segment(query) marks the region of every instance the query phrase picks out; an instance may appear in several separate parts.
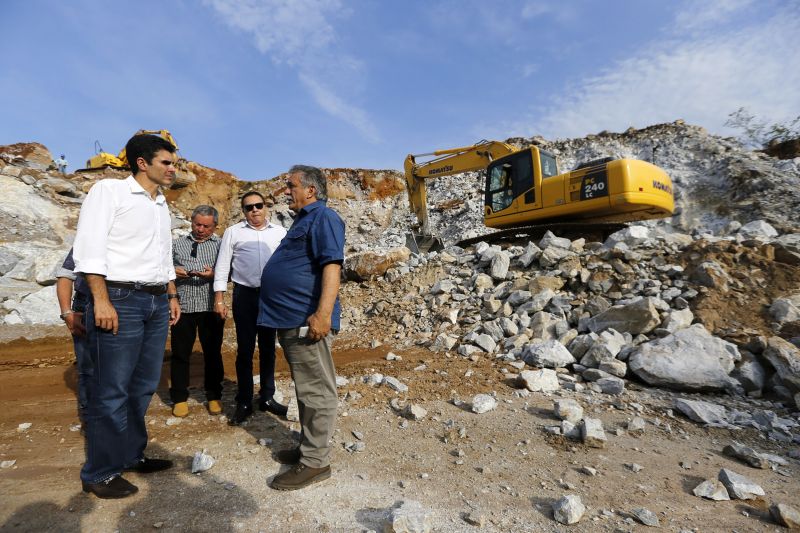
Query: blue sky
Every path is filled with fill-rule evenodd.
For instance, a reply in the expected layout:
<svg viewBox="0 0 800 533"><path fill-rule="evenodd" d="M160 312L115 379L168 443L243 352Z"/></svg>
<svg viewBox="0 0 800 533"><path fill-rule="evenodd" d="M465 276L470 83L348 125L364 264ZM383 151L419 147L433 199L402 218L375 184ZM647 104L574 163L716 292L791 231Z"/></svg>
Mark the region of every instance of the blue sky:
<svg viewBox="0 0 800 533"><path fill-rule="evenodd" d="M539 135L552 139L644 126L682 118L716 133L733 134L723 126L728 114L743 106L767 121L786 121L800 114L800 0L710 0L506 1L436 0L396 2L384 0L115 0L3 0L0 24L0 88L0 144L41 141L55 154L65 152L73 170L92 154L95 139L108 151L117 152L137 129L171 129L185 157L250 180L270 178L301 162L324 167L401 168L405 155L470 144L477 140Z"/></svg>

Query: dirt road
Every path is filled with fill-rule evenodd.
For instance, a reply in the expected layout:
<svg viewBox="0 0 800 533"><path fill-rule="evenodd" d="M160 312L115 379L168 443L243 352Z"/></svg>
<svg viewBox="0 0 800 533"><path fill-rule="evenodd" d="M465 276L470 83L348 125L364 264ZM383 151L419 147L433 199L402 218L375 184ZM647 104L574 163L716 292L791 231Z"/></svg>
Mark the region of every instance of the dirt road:
<svg viewBox="0 0 800 533"><path fill-rule="evenodd" d="M722 447L735 438L760 450L785 455L789 448L764 440L757 431L706 429L671 413L672 393L633 385L620 397L565 391L519 398L507 375L517 371L508 365L483 358L448 357L423 350L397 351L403 361L386 362L387 345L373 350L349 350L346 336L336 348L338 373L350 379L350 385L340 388L341 405L334 446L333 479L301 491L288 493L271 490L267 482L282 469L271 457L272 450L291 446L296 425L259 412L245 427L230 427L222 417L210 417L202 406L202 392L192 390L191 416L173 425L163 381L147 415L151 438L148 453L176 460L176 468L153 476L127 475L141 490L136 496L120 501L106 501L81 493L78 473L83 460L82 436L76 425L75 373L70 346L65 338L7 343L0 358L0 461L16 460L15 466L0 470L0 528L4 531L241 531L294 532L382 531L388 513L404 499L422 502L436 531L632 531L645 527L632 519L631 511L642 506L656 513L665 531L780 531L765 511L771 502L799 504L800 468L795 460L775 470L756 470L721 454ZM587 448L581 443L545 435L542 427L558 423L552 415L553 398L574 396L591 416L602 419L609 438L606 449ZM690 491L705 478L715 477L720 468L729 468L759 483L768 494L763 500L714 502L694 497ZM549 505L564 494L578 494L589 509L581 522L570 528L555 523ZM386 387L368 387L360 378L375 371L394 376L409 385L409 392L401 396ZM429 414L423 421L405 421L388 404L395 397L423 406ZM494 410L478 416L468 409L473 394L495 392L500 405ZM190 473L191 456L202 449L215 458L215 467L197 476ZM622 429L635 414L649 421L643 436L635 436ZM288 396L291 388L284 366L279 366L279 389ZM344 446L358 441L354 431L363 438L364 451L350 453ZM225 408L231 409L235 384L225 384ZM225 367L232 374L233 352L226 348ZM595 477L581 472L584 465L597 469ZM483 527L472 525L464 519L468 516L483 523ZM202 383L198 365L192 384ZM26 421L33 425L24 432L17 427ZM266 447L258 444L259 439L272 439Z"/></svg>

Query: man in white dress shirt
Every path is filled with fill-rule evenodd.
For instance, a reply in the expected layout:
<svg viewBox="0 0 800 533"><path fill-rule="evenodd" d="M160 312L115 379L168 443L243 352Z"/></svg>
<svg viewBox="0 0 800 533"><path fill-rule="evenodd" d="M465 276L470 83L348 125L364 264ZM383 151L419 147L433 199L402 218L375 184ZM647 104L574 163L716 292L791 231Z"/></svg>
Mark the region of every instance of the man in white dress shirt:
<svg viewBox="0 0 800 533"><path fill-rule="evenodd" d="M264 267L287 232L284 227L267 222L268 212L265 199L259 192L251 191L242 196L241 205L245 220L225 229L215 269L214 286L215 296L214 309L223 320L229 314L223 299L229 277L233 283L232 312L236 330L237 342L236 368L238 391L236 398L236 410L230 422L235 425L241 424L253 414L253 357L257 336L259 353L260 389L259 409L285 418L288 408L274 400L275 386L274 378L276 329L257 326L261 277Z"/></svg>
<svg viewBox="0 0 800 533"><path fill-rule="evenodd" d="M159 381L169 325L176 323L180 316L171 251L170 213L160 187L171 185L175 178L175 147L162 138L151 135L136 135L127 142L126 151L133 175L124 180L110 179L101 180L92 187L81 208L74 248L75 271L83 273L93 296L86 307L85 322L88 338L90 366L87 370L86 457L81 473L83 490L104 498L125 498L139 489L122 477L123 470L146 474L170 468L172 461L145 457L144 451L148 441L145 414Z"/></svg>

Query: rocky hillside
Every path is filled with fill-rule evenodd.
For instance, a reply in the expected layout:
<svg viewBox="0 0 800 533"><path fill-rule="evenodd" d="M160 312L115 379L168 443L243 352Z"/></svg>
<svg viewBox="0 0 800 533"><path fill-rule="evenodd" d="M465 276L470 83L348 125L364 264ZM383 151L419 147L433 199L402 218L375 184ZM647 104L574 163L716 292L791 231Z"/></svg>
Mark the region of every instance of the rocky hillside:
<svg viewBox="0 0 800 533"><path fill-rule="evenodd" d="M542 340L577 368L596 369L610 357L618 368L607 374L623 376L636 372L625 366L634 353L672 353L682 344L702 345L716 376L695 388L778 393L789 399L800 389L773 381L750 386L730 377L750 360L766 367L764 378L778 368L760 356L775 338L794 350L800 334L800 273L800 158L782 159L744 149L737 141L710 135L702 129L679 122L619 133L603 133L578 140L548 141L540 138L508 140L518 146L539 145L558 156L562 170L607 154L648 160L666 169L675 182L678 210L673 218L634 226L603 243L563 239L550 235L538 241L499 246L482 243L467 251L450 245L445 253L413 256L402 246L413 219L408 210L402 175L395 171L328 169L330 202L347 223L346 277L363 283L345 284L346 322L353 331L374 330L373 337L457 352L467 357L481 354L532 362ZM56 176L49 164L52 158L45 147L32 143L0 147L0 210L9 223L0 246L0 295L5 325L58 323L53 271L70 246L82 198L97 178L125 176L117 170ZM176 235L187 230L191 208L204 202L220 209L221 229L239 219L238 198L246 190L258 190L273 200L272 221L290 226L291 214L282 191L285 175L259 182L243 182L230 173L190 163L195 182L167 192ZM482 179L479 173L466 173L430 182L431 224L449 243L488 232L481 222ZM635 374L641 379L653 383L666 378L651 368ZM592 349L603 354L584 359Z"/></svg>

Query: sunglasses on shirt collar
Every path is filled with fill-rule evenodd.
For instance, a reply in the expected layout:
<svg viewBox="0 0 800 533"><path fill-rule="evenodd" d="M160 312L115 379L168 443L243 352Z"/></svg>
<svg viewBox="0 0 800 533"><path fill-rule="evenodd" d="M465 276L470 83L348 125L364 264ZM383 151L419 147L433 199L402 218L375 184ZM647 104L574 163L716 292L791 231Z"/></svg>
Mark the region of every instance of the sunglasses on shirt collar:
<svg viewBox="0 0 800 533"><path fill-rule="evenodd" d="M256 203L243 205L243 210L247 212L254 210L252 209L256 209L260 210L264 208L265 204L263 202L260 202Z"/></svg>

